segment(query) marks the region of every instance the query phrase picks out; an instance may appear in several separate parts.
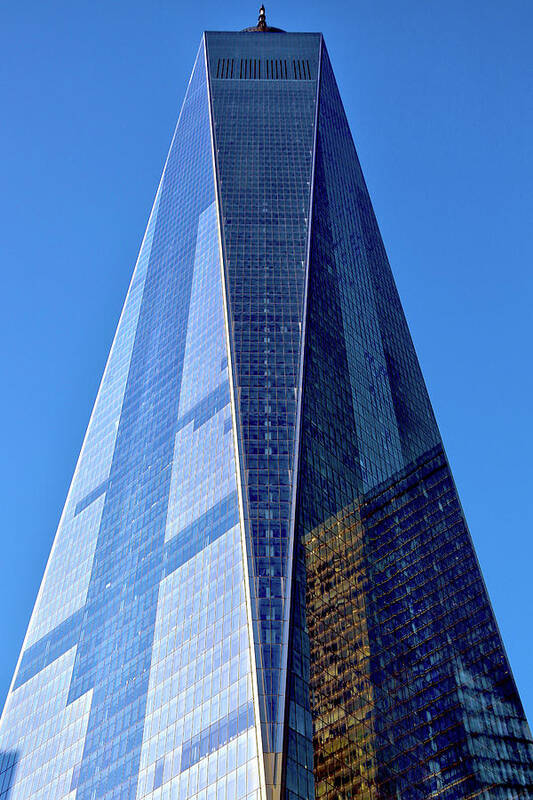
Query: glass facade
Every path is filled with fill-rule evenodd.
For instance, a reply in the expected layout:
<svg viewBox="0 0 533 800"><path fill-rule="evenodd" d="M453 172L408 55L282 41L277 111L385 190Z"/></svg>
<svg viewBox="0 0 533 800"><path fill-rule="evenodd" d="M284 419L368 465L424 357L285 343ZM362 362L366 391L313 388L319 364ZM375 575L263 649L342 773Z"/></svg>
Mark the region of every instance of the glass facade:
<svg viewBox="0 0 533 800"><path fill-rule="evenodd" d="M321 34L264 31L208 32L202 40L120 321L0 724L0 800L167 800L257 800L475 798L510 800L533 797L533 743L493 615L376 222Z"/></svg>
<svg viewBox="0 0 533 800"><path fill-rule="evenodd" d="M259 761L252 688L252 661L245 587L245 569L240 522L225 324L205 51L203 42L194 68L119 326L2 720L0 747L3 752L1 798L74 798L78 800L176 797L259 798Z"/></svg>
<svg viewBox="0 0 533 800"><path fill-rule="evenodd" d="M312 212L296 543L298 579L293 611L291 650L294 664L290 684L286 787L290 800L309 797L309 771L313 769L316 798L506 798L533 797L533 749L531 736L497 629L382 242L325 46L322 53Z"/></svg>
<svg viewBox="0 0 533 800"><path fill-rule="evenodd" d="M263 741L267 752L282 752L286 674L283 640L287 638L291 563L291 504L293 493L299 370L302 353L302 332L320 35L274 33L267 35L207 33L207 39L230 326L242 456L242 482L250 568L252 609L255 630L257 674L263 724Z"/></svg>

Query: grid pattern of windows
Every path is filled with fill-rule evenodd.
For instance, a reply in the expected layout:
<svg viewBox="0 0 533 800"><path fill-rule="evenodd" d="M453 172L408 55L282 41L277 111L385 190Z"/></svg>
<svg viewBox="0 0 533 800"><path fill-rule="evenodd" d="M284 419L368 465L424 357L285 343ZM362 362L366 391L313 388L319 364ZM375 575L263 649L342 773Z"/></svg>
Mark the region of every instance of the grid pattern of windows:
<svg viewBox="0 0 533 800"><path fill-rule="evenodd" d="M141 252L24 648L19 668L3 714L0 735L0 797L4 800L95 800L159 800L163 797L259 800L258 748L252 692L252 654L245 595L245 572L237 488L222 287L205 54L203 43L192 75Z"/></svg>
<svg viewBox="0 0 533 800"><path fill-rule="evenodd" d="M383 484L313 530L304 540L307 557L308 626L311 644L311 689L313 700L317 797L418 798L525 798L531 796L533 746L477 565L445 456L439 445Z"/></svg>
<svg viewBox="0 0 533 800"><path fill-rule="evenodd" d="M233 34L207 33L207 38L229 312L237 396L250 562L251 589L256 641L256 656L265 748L270 752L282 751L286 677L283 667L283 638L288 619L289 537L302 328L319 47L320 35L271 33L266 36L247 33ZM261 73L275 79L264 81L219 79L221 61L241 63L255 59L266 65ZM287 80L286 67L294 59L306 64L305 80Z"/></svg>
<svg viewBox="0 0 533 800"><path fill-rule="evenodd" d="M327 54L322 55L309 276L298 514L292 618L288 740L285 783L288 800L308 799L312 739L316 798L360 797L369 800L404 798L527 798L532 794L532 740L493 617L368 196Z"/></svg>
<svg viewBox="0 0 533 800"><path fill-rule="evenodd" d="M364 800L515 800L533 796L533 743L492 613L374 215L330 64L320 34L207 33L198 54L131 284L0 725L0 800L300 800L350 798Z"/></svg>

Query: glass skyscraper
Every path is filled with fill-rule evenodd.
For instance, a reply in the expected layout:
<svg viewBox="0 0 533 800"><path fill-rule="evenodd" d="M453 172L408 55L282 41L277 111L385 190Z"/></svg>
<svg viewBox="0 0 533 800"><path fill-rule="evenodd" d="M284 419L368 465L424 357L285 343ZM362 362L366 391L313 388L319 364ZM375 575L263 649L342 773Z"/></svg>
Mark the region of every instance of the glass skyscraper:
<svg viewBox="0 0 533 800"><path fill-rule="evenodd" d="M114 341L3 713L0 730L0 800L308 800L312 798L378 800L456 799L512 800L533 797L533 743L484 585L370 201L322 35L269 29L262 10L257 27L240 32L207 32L202 39Z"/></svg>

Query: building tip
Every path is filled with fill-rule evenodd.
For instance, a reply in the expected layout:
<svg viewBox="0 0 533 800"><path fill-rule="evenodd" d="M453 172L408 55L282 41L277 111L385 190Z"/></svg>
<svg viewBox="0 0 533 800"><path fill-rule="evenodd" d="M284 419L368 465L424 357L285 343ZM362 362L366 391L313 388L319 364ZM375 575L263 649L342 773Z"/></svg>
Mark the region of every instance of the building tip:
<svg viewBox="0 0 533 800"><path fill-rule="evenodd" d="M259 10L258 22L257 27L260 30L264 31L267 29L266 18L266 13L265 8L263 3Z"/></svg>
<svg viewBox="0 0 533 800"><path fill-rule="evenodd" d="M273 27L268 27L266 19L266 12L264 4L262 4L259 10L258 21L256 26L245 28L244 32L279 32L283 33L284 31L281 29Z"/></svg>

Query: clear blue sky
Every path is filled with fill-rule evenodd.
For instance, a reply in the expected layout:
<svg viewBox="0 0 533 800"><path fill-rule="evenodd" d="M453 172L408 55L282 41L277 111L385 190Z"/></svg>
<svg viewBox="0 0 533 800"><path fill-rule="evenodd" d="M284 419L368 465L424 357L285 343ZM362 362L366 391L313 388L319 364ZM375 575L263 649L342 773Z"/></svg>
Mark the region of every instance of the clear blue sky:
<svg viewBox="0 0 533 800"><path fill-rule="evenodd" d="M529 718L533 721L532 570L533 534L531 323L532 319L533 49L533 3L529 0L430 0L362 2L274 0L266 4L270 23L289 30L320 30L324 32L383 235L502 633ZM0 704L4 700L72 474L200 37L203 29L238 29L255 23L258 3L237 1L119 0L21 0L3 6L0 34L0 142L2 305L0 320L3 384L0 414L3 424L0 464L2 579L0 583Z"/></svg>

